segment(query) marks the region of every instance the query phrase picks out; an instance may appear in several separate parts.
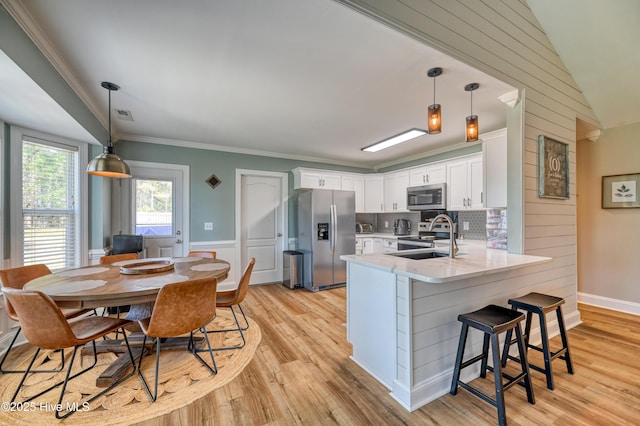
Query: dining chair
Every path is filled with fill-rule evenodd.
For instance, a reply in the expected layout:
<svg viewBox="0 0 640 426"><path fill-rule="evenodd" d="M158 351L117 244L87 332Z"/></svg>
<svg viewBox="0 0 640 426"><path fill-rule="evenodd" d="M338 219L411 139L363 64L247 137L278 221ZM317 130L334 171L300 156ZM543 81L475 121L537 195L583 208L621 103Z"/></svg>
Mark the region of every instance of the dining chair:
<svg viewBox="0 0 640 426"><path fill-rule="evenodd" d="M194 257L207 258L216 259L217 254L216 251L190 251L188 255L190 257Z"/></svg>
<svg viewBox="0 0 640 426"><path fill-rule="evenodd" d="M189 333L189 342L187 347L198 360L214 374L218 372L213 353L205 327L215 316L217 279L213 278L204 278L190 281L168 284L160 289L150 318L143 319L138 321L145 336L142 345L146 344L147 337L156 338L155 383L154 390L152 394L142 372L141 366L144 350L140 355L137 368L139 376L152 402L156 401L158 393L158 387L161 343L163 339L178 336ZM193 337L198 329L204 336L211 359L211 366L202 358L198 354Z"/></svg>
<svg viewBox="0 0 640 426"><path fill-rule="evenodd" d="M27 291L9 288L3 288L4 294L14 308L21 323L23 332L28 342L37 348L35 353L16 390L11 399L11 404L15 401L41 350L61 350L73 347L73 351L70 359L68 368L63 381L56 383L21 402L22 405L62 385L58 402L54 408L56 418L61 419L66 418L98 397L109 391L118 384L135 374L135 361L126 336L123 331L124 337L133 369L130 373L85 401L77 404L62 404L67 385L70 380L92 369L97 363L97 355L95 339L100 338L118 329L122 329L129 321L124 319L96 316L90 316L71 321L67 320L61 310L50 297L40 291ZM90 366L72 374L74 363L78 350L90 341L93 345L93 362Z"/></svg>
<svg viewBox="0 0 640 426"><path fill-rule="evenodd" d="M239 349L245 346L246 342L243 331L247 330L249 326L247 318L241 305L248 291L252 271L255 264L255 258L251 258L244 271L238 286L235 290L219 292L217 294L216 308L229 308L233 315L237 328L218 330L209 330L208 333L231 332L239 332L243 343L234 346L215 348L213 350L226 350ZM238 306L244 320L244 325L241 326L233 306Z"/></svg>
<svg viewBox="0 0 640 426"><path fill-rule="evenodd" d="M105 255L100 258L100 264L111 264L115 262L130 260L135 260L139 259L137 253L122 253L124 254Z"/></svg>
<svg viewBox="0 0 640 426"><path fill-rule="evenodd" d="M121 254L107 255L100 257L100 264L112 264L116 262L131 260L135 260L139 259L138 253L123 253ZM129 305L122 305L124 306L110 307L104 307L103 315L107 314L111 314L115 313L120 318L121 312L125 312L129 310ZM116 331L116 338L118 334Z"/></svg>
<svg viewBox="0 0 640 426"><path fill-rule="evenodd" d="M3 288L7 288L22 289L26 283L34 279L52 273L45 264L30 265L0 270L0 282ZM10 370L4 368L4 364L21 331L21 327L19 327L8 347L0 362L0 372L5 373L22 373L26 370ZM76 318L76 317L93 312L95 311L91 309L62 309L62 313L66 319ZM14 308L5 296L4 303L7 316L13 321L20 322L17 314ZM64 356L62 355L62 362L60 370L34 370L33 373L40 372L56 372L64 370Z"/></svg>

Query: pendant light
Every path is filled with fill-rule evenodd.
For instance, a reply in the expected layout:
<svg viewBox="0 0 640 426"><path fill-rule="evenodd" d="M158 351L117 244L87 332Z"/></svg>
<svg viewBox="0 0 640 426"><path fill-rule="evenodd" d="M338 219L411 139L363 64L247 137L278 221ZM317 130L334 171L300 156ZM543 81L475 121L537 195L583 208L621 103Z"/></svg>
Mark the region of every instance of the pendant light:
<svg viewBox="0 0 640 426"><path fill-rule="evenodd" d="M433 104L428 107L428 134L437 134L441 132L441 105L435 103L436 81L435 83L436 78L442 74L443 70L439 67L435 67L428 70L427 75L433 79L434 85L433 94L434 100Z"/></svg>
<svg viewBox="0 0 640 426"><path fill-rule="evenodd" d="M91 161L87 167L87 173L93 175L115 178L131 178L131 173L129 167L119 156L115 154L115 149L112 143L111 132L111 91L116 91L120 89L118 85L108 82L102 82L101 86L109 91L109 135L108 144L103 149L103 153L99 155Z"/></svg>
<svg viewBox="0 0 640 426"><path fill-rule="evenodd" d="M479 88L479 83L470 83L465 86L463 90L470 92L471 96L471 115L466 117L466 132L465 130L466 138L466 142L473 142L478 140L478 116L473 114L473 91Z"/></svg>

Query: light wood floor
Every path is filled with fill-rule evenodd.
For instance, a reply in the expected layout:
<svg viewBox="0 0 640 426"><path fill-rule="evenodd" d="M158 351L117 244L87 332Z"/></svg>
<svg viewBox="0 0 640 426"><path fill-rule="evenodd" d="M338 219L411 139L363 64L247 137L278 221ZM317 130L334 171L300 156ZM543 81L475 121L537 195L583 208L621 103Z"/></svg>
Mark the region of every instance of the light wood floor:
<svg viewBox="0 0 640 426"><path fill-rule="evenodd" d="M405 410L390 397L387 390L349 359L350 345L346 342L345 317L345 288L340 288L314 293L303 290L289 290L281 285L252 286L243 305L247 313L261 325L263 335L261 344L254 358L244 372L231 383L173 415L146 424L186 425L205 424L229 425L476 425L497 423L495 408L462 390L455 397L448 394L412 413ZM533 372L536 404L528 404L523 387L515 386L505 393L509 425L621 425L640 424L640 317L580 305L583 323L568 332L575 372L574 376L567 374L563 360L554 360L556 390L547 390L543 373ZM486 381L489 389L493 389L492 379L479 379L473 382ZM554 338L552 345L559 345L559 338Z"/></svg>
<svg viewBox="0 0 640 426"><path fill-rule="evenodd" d="M230 383L188 406L169 415L146 422L141 425L332 425L496 425L496 412L493 407L462 389L454 396L448 394L412 413L408 412L390 397L387 390L349 359L350 345L346 342L345 317L345 288L340 288L314 293L303 290L289 290L281 285L252 286L243 305L247 314L259 324L262 330L262 340L254 358L243 372ZM528 404L523 387L517 386L505 392L507 416L509 425L640 425L640 317L581 305L582 324L570 330L569 335L575 374L569 375L562 360L554 360L555 391L547 390L543 373L533 372L536 405ZM493 379L477 379L474 383L492 393ZM535 363L536 351L529 351L530 357ZM554 338L552 345L559 346L559 338Z"/></svg>

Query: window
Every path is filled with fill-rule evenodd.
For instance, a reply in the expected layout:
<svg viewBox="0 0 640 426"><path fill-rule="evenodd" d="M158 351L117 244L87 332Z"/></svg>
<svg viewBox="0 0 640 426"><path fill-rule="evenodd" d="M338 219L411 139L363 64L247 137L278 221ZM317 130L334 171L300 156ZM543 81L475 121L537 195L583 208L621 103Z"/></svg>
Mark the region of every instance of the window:
<svg viewBox="0 0 640 426"><path fill-rule="evenodd" d="M12 216L13 231L12 242L12 263L26 265L45 263L52 271L82 265L86 250L86 210L83 206L85 182L84 171L86 164L86 144L75 143L44 135L34 136L26 131L17 131L18 135L12 138L12 152L13 158L20 161L12 161L12 167L16 167L12 174L20 179L12 179L12 204L14 208Z"/></svg>
<svg viewBox="0 0 640 426"><path fill-rule="evenodd" d="M149 236L172 236L174 232L173 229L173 181L140 179L134 178L135 214L135 234Z"/></svg>

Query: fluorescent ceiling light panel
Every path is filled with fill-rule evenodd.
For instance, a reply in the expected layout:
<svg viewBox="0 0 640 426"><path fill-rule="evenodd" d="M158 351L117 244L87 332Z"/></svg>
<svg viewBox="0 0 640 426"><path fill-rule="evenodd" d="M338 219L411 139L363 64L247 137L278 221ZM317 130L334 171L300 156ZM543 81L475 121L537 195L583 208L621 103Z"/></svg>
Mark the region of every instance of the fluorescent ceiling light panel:
<svg viewBox="0 0 640 426"><path fill-rule="evenodd" d="M376 152L387 148L400 143L405 142L412 139L423 135L427 133L426 131L415 128L413 128L402 133L379 142L361 149L361 150L369 152Z"/></svg>

